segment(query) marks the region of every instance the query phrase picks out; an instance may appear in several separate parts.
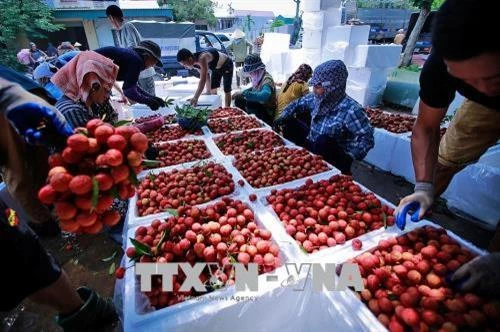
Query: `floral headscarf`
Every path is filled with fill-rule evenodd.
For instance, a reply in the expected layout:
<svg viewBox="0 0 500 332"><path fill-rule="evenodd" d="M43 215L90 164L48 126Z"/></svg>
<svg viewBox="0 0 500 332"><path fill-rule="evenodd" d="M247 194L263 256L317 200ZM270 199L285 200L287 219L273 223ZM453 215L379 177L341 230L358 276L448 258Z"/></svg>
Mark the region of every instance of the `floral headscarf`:
<svg viewBox="0 0 500 332"><path fill-rule="evenodd" d="M289 87L292 83L296 82L300 83L304 83L308 81L312 74L312 68L307 64L301 64L294 74L291 75L288 79L284 88L283 87L283 92L285 92Z"/></svg>
<svg viewBox="0 0 500 332"><path fill-rule="evenodd" d="M336 105L346 97L346 86L348 74L345 64L339 60L330 60L318 66L314 71L313 76L309 84L311 86L322 85L326 92L322 96L315 95L315 107L314 114L322 113L335 108Z"/></svg>

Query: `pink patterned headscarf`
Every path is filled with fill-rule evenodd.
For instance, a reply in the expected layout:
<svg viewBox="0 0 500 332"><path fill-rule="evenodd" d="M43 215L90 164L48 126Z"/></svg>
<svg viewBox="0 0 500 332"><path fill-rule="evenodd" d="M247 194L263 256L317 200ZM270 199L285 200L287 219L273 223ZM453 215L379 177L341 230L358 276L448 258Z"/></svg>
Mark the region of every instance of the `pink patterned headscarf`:
<svg viewBox="0 0 500 332"><path fill-rule="evenodd" d="M94 83L97 83L109 90L112 88L118 74L119 67L110 59L93 51L85 51L80 53L58 71L51 79L54 84L58 86L65 95L75 101L79 100L86 101L88 97L91 88Z"/></svg>

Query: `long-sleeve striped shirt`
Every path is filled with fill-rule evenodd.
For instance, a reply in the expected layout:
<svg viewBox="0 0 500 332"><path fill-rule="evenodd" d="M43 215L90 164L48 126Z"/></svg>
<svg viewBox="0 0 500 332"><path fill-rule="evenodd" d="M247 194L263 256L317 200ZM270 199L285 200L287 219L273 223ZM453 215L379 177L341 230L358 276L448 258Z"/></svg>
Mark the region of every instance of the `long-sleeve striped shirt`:
<svg viewBox="0 0 500 332"><path fill-rule="evenodd" d="M288 105L277 120L277 122L281 122L296 113L307 112L311 113L311 119L310 132L307 138L312 142L316 141L320 135L327 135L331 137L350 155L355 159L360 160L364 158L368 152L374 145L374 131L365 112L361 106L351 98L347 96L340 101L333 109L330 109L326 112L319 112L315 113L315 98L313 92Z"/></svg>
<svg viewBox="0 0 500 332"><path fill-rule="evenodd" d="M74 128L81 127L85 127L88 121L95 118L98 118L98 115L91 110L87 109L82 103L76 102L72 100L66 96L63 96L55 105L58 110L65 118L68 123Z"/></svg>

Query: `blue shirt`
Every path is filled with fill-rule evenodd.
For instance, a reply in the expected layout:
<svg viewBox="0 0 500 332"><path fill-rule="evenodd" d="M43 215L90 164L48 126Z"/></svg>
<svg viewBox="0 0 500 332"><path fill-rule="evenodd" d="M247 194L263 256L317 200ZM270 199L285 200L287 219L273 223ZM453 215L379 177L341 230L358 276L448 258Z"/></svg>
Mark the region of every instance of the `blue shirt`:
<svg viewBox="0 0 500 332"><path fill-rule="evenodd" d="M71 61L74 57L80 53L80 51L79 51L73 50L75 51L70 51L65 53L58 57L58 61L60 62L62 66L66 64L67 62Z"/></svg>
<svg viewBox="0 0 500 332"><path fill-rule="evenodd" d="M364 158L368 152L374 145L374 131L364 110L359 103L347 96L340 101L334 108L324 112L314 112L315 108L315 97L313 93L309 94L293 102L286 107L277 121L281 122L296 113L309 112L311 116L310 132L308 138L311 142L315 142L320 135L327 135L334 139L349 155L355 159L360 160Z"/></svg>

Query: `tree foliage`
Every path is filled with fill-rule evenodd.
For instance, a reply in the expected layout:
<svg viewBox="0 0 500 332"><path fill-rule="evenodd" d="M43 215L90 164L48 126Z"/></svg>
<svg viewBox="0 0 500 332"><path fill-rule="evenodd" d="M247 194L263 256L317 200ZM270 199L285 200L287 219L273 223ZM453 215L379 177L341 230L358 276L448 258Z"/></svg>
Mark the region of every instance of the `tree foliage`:
<svg viewBox="0 0 500 332"><path fill-rule="evenodd" d="M217 21L214 12L214 3L210 0L157 0L159 6L163 6L168 5L172 9L175 22L181 22L186 21L195 22L198 20L206 20L209 25L215 25Z"/></svg>
<svg viewBox="0 0 500 332"><path fill-rule="evenodd" d="M61 29L64 26L53 23L53 17L50 9L42 0L0 0L0 62L8 67L19 68L19 64L16 58L16 55L20 48L27 48L29 45L19 45L22 37L29 38L41 38L45 37L44 32L49 32Z"/></svg>
<svg viewBox="0 0 500 332"><path fill-rule="evenodd" d="M432 5L435 0L411 0L414 6L418 7L420 10L419 16L411 33L407 41L401 64L402 67L408 67L411 63L412 57L415 46L421 31L430 12Z"/></svg>

